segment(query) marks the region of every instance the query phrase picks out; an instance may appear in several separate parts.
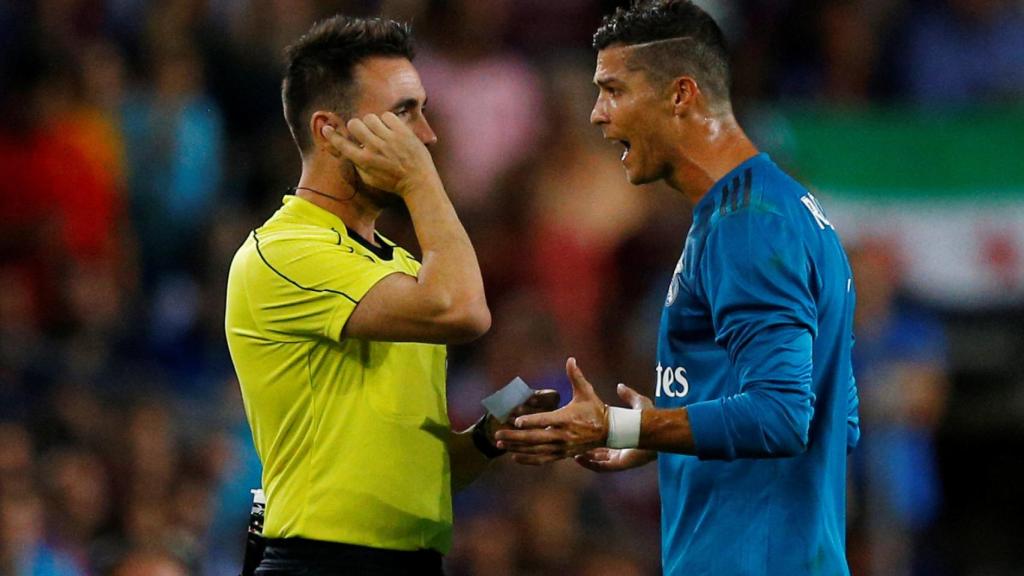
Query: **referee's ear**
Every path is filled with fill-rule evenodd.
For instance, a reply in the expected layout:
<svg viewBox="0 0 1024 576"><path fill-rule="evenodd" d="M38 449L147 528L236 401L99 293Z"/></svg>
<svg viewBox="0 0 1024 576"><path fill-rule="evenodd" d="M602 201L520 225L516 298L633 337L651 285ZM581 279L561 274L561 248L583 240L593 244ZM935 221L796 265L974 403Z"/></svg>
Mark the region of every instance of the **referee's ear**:
<svg viewBox="0 0 1024 576"><path fill-rule="evenodd" d="M330 126L339 134L346 138L350 138L345 119L333 112L324 110L317 110L310 116L310 128L312 132L313 152L326 152L336 157L340 157L340 153L323 134L323 127Z"/></svg>

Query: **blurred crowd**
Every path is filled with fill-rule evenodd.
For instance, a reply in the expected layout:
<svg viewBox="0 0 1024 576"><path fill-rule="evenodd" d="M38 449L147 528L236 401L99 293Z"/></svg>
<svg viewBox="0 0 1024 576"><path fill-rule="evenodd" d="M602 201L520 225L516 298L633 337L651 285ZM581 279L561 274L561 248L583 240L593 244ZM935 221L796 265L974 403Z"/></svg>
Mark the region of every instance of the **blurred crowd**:
<svg viewBox="0 0 1024 576"><path fill-rule="evenodd" d="M40 0L0 3L0 454L0 574L18 576L233 574L240 568L250 497L261 478L222 331L226 266L248 232L270 215L299 174L298 156L281 115L279 87L283 49L319 18L339 12L356 15L383 14L413 22L418 40L417 64L430 97L428 115L441 140L432 153L480 257L494 319L492 332L474 344L451 349L448 393L452 423L465 427L481 414L480 399L515 377L571 395L564 373L564 357L573 354L607 400L619 381L649 391L661 301L689 225L689 205L656 185L635 189L623 177L617 153L587 121L593 100L591 36L602 15L623 2L591 0L161 0ZM835 106L906 104L954 107L1024 97L1024 19L1020 2L1000 0L705 0L703 4L724 25L734 53L734 97L740 117L779 102L812 102ZM932 438L945 413L947 347L941 323L925 311L900 308L897 278L883 246L851 247L861 300L857 331L865 444L852 469L850 555L857 574L945 574L942 559L921 544L943 503ZM504 462L456 499L456 544L446 563L450 575L643 575L659 573L657 480L654 467L601 478L570 463L535 470ZM383 219L382 233L415 249L411 226L400 209Z"/></svg>

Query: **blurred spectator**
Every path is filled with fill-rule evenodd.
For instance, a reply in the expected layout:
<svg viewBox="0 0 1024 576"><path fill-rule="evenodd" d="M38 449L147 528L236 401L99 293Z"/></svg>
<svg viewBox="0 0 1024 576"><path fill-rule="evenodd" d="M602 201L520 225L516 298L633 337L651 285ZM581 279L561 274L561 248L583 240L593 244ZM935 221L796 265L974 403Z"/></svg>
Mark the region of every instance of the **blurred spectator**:
<svg viewBox="0 0 1024 576"><path fill-rule="evenodd" d="M530 255L530 271L556 320L566 353L574 355L593 373L601 373L605 356L601 341L603 312L618 296L614 286L605 280L615 276L615 256L620 245L642 226L648 215L651 187L637 188L622 178L623 168L616 155L616 144L602 139L600 130L588 123L594 95L589 69L561 61L551 72L552 86L547 100L552 103L545 125L548 130L538 146L544 153L538 155L531 166L528 188L531 194L527 216L532 230L521 238Z"/></svg>
<svg viewBox="0 0 1024 576"><path fill-rule="evenodd" d="M79 568L69 555L50 546L45 539L45 509L42 500L29 485L14 486L0 486L0 573L13 576L85 576L88 572Z"/></svg>
<svg viewBox="0 0 1024 576"><path fill-rule="evenodd" d="M0 224L6 229L0 247L0 264L19 273L31 284L32 308L42 327L60 321L58 283L67 265L87 266L120 261L124 255L119 232L123 230L119 158L120 142L115 129L84 96L81 70L71 54L44 48L49 40L26 35L25 45L16 50L5 80L9 90L3 97L4 122L0 129L0 168L6 176L0 187L4 201L0 206Z"/></svg>
<svg viewBox="0 0 1024 576"><path fill-rule="evenodd" d="M920 9L912 12L900 28L906 44L901 73L906 83L907 96L919 103L967 105L982 100L1019 100L1024 94L1024 7L1013 0L943 0L920 3Z"/></svg>
<svg viewBox="0 0 1024 576"><path fill-rule="evenodd" d="M449 416L455 427L469 427L480 415L480 401L518 376L535 389L557 389L565 403L571 396L571 389L565 376L563 350L552 315L539 294L527 291L520 291L506 296L494 310L495 328L481 340L483 347L476 361L467 362L452 372L448 382Z"/></svg>
<svg viewBox="0 0 1024 576"><path fill-rule="evenodd" d="M153 287L177 273L191 271L196 264L196 251L205 225L210 221L221 185L222 167L223 129L219 108L205 93L201 61L187 37L175 36L170 32L150 38L152 84L141 85L124 103L123 124L126 138L132 217L139 241L139 253L145 285Z"/></svg>
<svg viewBox="0 0 1024 576"><path fill-rule="evenodd" d="M187 576L188 572L183 564L173 557L163 552L141 549L129 553L124 559L120 561L110 573L111 576Z"/></svg>
<svg viewBox="0 0 1024 576"><path fill-rule="evenodd" d="M29 432L22 425L12 422L0 422L0 446L4 447L0 454L0 491L10 489L14 486L33 480L32 476L34 464L33 445Z"/></svg>
<svg viewBox="0 0 1024 576"><path fill-rule="evenodd" d="M630 557L627 552L617 550L613 551L597 550L594 554L588 555L572 573L581 576L640 576L646 573L641 564Z"/></svg>
<svg viewBox="0 0 1024 576"><path fill-rule="evenodd" d="M517 567L518 555L525 545L521 540L523 532L514 520L506 514L481 514L463 519L465 536L459 539L445 560L447 574L454 576L468 576L480 574L499 576L512 576L520 573Z"/></svg>
<svg viewBox="0 0 1024 576"><path fill-rule="evenodd" d="M210 17L201 36L205 68L204 81L223 114L223 121L227 137L224 142L223 195L245 207L258 209L260 215L279 206L282 191L293 184L298 174L297 151L282 116L280 89L285 46L307 30L311 22L341 12L348 14L365 14L373 8L373 1L301 0L233 0L209 3Z"/></svg>
<svg viewBox="0 0 1024 576"><path fill-rule="evenodd" d="M601 3L590 0L562 0L555 2L544 0L515 0L509 3L510 14L506 21L505 28L511 45L534 58L543 59L550 58L552 54L565 53L583 53L589 55L592 37L600 22L602 15L608 11L602 9Z"/></svg>
<svg viewBox="0 0 1024 576"><path fill-rule="evenodd" d="M429 97L429 114L437 118L439 141L434 154L447 183L446 187L463 218L488 209L495 204L494 187L500 178L538 148L545 108L541 80L528 61L505 46L504 35L511 12L511 0L480 2L474 0L451 0L444 11L436 11L431 22L417 29L422 39L416 64Z"/></svg>
<svg viewBox="0 0 1024 576"><path fill-rule="evenodd" d="M858 524L864 532L856 531L853 540L862 534L864 547L852 546L852 568L856 573L891 576L934 575L941 564L935 546L926 539L941 507L941 491L935 449L935 435L946 405L948 352L944 330L937 319L923 310L911 308L899 299L899 261L884 240L868 239L848 251L857 289L855 325L854 367L860 396L861 442L855 454L854 477L860 505ZM858 548L867 553L861 558L856 554Z"/></svg>
<svg viewBox="0 0 1024 576"><path fill-rule="evenodd" d="M55 548L73 558L82 571L88 572L103 540L112 528L113 506L108 469L98 455L88 450L69 447L55 450L44 459L41 467L46 483L50 512L62 520L52 525L52 541Z"/></svg>
<svg viewBox="0 0 1024 576"><path fill-rule="evenodd" d="M9 264L0 264L0 315L0 418L23 419L29 416L37 407L37 401L41 395L29 385L29 380L45 372L45 365L48 360L45 356L46 344L39 316L37 296L33 293L33 279L31 273Z"/></svg>
<svg viewBox="0 0 1024 576"><path fill-rule="evenodd" d="M777 96L788 99L811 100L846 106L865 105L886 93L890 71L883 61L889 45L887 36L903 0L794 0L781 3L756 3L756 10L776 24L765 28L774 32L752 28L752 46L747 41L737 47L741 89L749 87L750 80L744 76L759 73L742 59L749 54L767 66L768 75L774 72L776 78L761 81L778 91ZM766 51L772 48L778 52L778 56Z"/></svg>

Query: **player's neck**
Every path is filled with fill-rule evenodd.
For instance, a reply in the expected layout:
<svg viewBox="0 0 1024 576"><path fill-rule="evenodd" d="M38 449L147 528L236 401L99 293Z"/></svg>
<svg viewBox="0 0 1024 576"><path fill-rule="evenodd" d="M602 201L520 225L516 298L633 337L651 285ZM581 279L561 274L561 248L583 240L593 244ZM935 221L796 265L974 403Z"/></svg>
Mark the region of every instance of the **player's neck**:
<svg viewBox="0 0 1024 576"><path fill-rule="evenodd" d="M296 195L339 217L348 228L365 239L373 241L376 221L383 209L363 194L359 194L353 184L338 175L336 168L329 171L304 163L302 174L296 187Z"/></svg>
<svg viewBox="0 0 1024 576"><path fill-rule="evenodd" d="M754 156L759 152L736 122L732 115L728 114L718 118L706 118L701 121L696 130L691 131L688 138L681 139L671 173L667 179L669 185L682 193L694 204L698 203L719 180L742 163Z"/></svg>

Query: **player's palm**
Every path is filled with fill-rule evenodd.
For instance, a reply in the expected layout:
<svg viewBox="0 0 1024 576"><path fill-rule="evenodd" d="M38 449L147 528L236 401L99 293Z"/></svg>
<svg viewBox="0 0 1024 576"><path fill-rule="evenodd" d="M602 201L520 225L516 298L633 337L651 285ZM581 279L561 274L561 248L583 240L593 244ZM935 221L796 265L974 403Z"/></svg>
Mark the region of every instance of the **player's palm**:
<svg viewBox="0 0 1024 576"><path fill-rule="evenodd" d="M575 461L580 465L595 472L611 472L622 471L645 465L656 459L657 453L649 450L635 449L615 449L600 447L575 457Z"/></svg>

